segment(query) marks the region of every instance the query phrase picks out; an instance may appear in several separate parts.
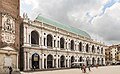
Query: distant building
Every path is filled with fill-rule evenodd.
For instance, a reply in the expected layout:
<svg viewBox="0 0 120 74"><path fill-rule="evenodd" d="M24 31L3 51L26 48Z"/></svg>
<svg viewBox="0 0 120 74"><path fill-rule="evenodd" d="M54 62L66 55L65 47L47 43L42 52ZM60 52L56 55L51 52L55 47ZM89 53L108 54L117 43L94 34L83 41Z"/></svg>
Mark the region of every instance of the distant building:
<svg viewBox="0 0 120 74"><path fill-rule="evenodd" d="M105 56L106 54L105 60L106 58L106 64L116 64L120 63L120 45L111 45L113 46L109 46L105 51Z"/></svg>

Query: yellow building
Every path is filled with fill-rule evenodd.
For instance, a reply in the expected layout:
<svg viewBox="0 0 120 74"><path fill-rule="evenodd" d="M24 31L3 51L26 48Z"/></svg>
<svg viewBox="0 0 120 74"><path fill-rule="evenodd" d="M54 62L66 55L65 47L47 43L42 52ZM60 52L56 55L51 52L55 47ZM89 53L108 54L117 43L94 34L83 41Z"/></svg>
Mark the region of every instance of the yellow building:
<svg viewBox="0 0 120 74"><path fill-rule="evenodd" d="M105 56L106 64L119 64L120 62L120 45L111 45L113 46L108 46L105 51Z"/></svg>

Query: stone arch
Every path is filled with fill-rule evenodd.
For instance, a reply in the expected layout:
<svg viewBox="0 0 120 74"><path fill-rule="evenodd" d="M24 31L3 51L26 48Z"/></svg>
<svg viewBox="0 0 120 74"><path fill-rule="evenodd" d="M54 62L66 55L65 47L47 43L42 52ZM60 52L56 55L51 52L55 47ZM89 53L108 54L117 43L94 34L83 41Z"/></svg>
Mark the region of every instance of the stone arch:
<svg viewBox="0 0 120 74"><path fill-rule="evenodd" d="M101 48L101 54L103 54L103 48Z"/></svg>
<svg viewBox="0 0 120 74"><path fill-rule="evenodd" d="M71 56L71 63L73 63L75 59L75 57L73 56Z"/></svg>
<svg viewBox="0 0 120 74"><path fill-rule="evenodd" d="M47 68L53 68L53 57L50 53L47 57Z"/></svg>
<svg viewBox="0 0 120 74"><path fill-rule="evenodd" d="M60 58L60 63L61 67L65 67L65 56L63 54Z"/></svg>
<svg viewBox="0 0 120 74"><path fill-rule="evenodd" d="M34 31L31 32L31 44L34 45L39 45L39 33L38 32L34 30Z"/></svg>
<svg viewBox="0 0 120 74"><path fill-rule="evenodd" d="M100 53L100 49L98 45L97 50L98 55Z"/></svg>
<svg viewBox="0 0 120 74"><path fill-rule="evenodd" d="M60 48L64 49L64 46L65 40L62 36L60 39Z"/></svg>
<svg viewBox="0 0 120 74"><path fill-rule="evenodd" d="M90 63L90 58L88 56L86 59L86 65L88 66Z"/></svg>
<svg viewBox="0 0 120 74"><path fill-rule="evenodd" d="M97 58L97 64L100 65L100 58Z"/></svg>
<svg viewBox="0 0 120 74"><path fill-rule="evenodd" d="M86 52L89 52L89 46L90 45L86 44Z"/></svg>
<svg viewBox="0 0 120 74"><path fill-rule="evenodd" d="M104 59L102 57L101 61L101 65L104 65Z"/></svg>
<svg viewBox="0 0 120 74"><path fill-rule="evenodd" d="M92 65L95 65L95 58L93 56L92 61Z"/></svg>
<svg viewBox="0 0 120 74"><path fill-rule="evenodd" d="M52 47L53 43L53 38L51 34L48 34L47 37L47 47Z"/></svg>
<svg viewBox="0 0 120 74"><path fill-rule="evenodd" d="M95 48L93 44L92 47L92 53L95 53Z"/></svg>
<svg viewBox="0 0 120 74"><path fill-rule="evenodd" d="M35 53L32 55L32 68L39 69L39 61L40 57L39 54Z"/></svg>
<svg viewBox="0 0 120 74"><path fill-rule="evenodd" d="M74 51L74 40L71 40L71 51Z"/></svg>
<svg viewBox="0 0 120 74"><path fill-rule="evenodd" d="M79 59L80 62L84 61L83 60L82 55Z"/></svg>
<svg viewBox="0 0 120 74"><path fill-rule="evenodd" d="M79 45L79 51L82 51L82 42L80 42Z"/></svg>

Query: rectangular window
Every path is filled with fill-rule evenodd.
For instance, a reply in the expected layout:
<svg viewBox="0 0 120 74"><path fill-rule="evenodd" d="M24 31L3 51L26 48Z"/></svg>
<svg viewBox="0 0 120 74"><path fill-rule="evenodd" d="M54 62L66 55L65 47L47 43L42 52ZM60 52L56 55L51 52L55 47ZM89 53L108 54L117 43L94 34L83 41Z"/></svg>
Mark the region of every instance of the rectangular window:
<svg viewBox="0 0 120 74"><path fill-rule="evenodd" d="M56 40L54 40L54 47L56 47Z"/></svg>
<svg viewBox="0 0 120 74"><path fill-rule="evenodd" d="M59 40L58 42L58 49L59 47Z"/></svg>
<svg viewBox="0 0 120 74"><path fill-rule="evenodd" d="M66 50L67 48L67 41L66 43Z"/></svg>
<svg viewBox="0 0 120 74"><path fill-rule="evenodd" d="M44 45L45 47L46 39L46 38L44 38Z"/></svg>
<svg viewBox="0 0 120 74"><path fill-rule="evenodd" d="M29 45L30 43L30 34L29 36Z"/></svg>

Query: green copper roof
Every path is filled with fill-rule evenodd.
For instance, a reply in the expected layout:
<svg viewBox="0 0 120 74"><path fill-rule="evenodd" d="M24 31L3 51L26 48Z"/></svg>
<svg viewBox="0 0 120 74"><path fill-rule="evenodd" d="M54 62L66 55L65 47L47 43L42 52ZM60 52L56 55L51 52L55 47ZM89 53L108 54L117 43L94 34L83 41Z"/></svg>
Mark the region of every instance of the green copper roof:
<svg viewBox="0 0 120 74"><path fill-rule="evenodd" d="M77 34L84 37L91 38L89 34L84 31L81 30L76 28L69 25L63 24L49 18L42 15L38 15L36 19L38 21L43 22L56 27L67 31L70 32Z"/></svg>

